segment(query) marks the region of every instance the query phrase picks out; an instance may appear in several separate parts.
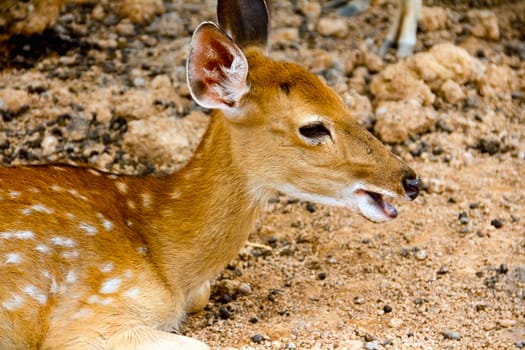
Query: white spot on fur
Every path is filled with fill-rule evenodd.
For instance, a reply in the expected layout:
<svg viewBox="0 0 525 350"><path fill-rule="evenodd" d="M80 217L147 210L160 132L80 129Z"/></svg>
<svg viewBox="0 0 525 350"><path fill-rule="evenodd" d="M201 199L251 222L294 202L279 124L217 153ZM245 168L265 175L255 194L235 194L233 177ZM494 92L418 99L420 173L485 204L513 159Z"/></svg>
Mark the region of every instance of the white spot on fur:
<svg viewBox="0 0 525 350"><path fill-rule="evenodd" d="M35 250L41 253L48 253L50 250L51 249L47 246L43 244L38 244L35 248Z"/></svg>
<svg viewBox="0 0 525 350"><path fill-rule="evenodd" d="M15 199L19 197L20 197L21 193L17 191L8 191L9 196L13 199Z"/></svg>
<svg viewBox="0 0 525 350"><path fill-rule="evenodd" d="M76 273L73 271L69 271L66 276L66 283L72 284L78 281L78 277Z"/></svg>
<svg viewBox="0 0 525 350"><path fill-rule="evenodd" d="M23 287L22 291L32 298L36 300L39 304L45 304L47 301L47 295L43 294L36 286L32 285L28 285L24 287Z"/></svg>
<svg viewBox="0 0 525 350"><path fill-rule="evenodd" d="M117 181L119 182L115 182L115 184L118 190L121 194L126 194L128 190L128 187L126 183L125 182Z"/></svg>
<svg viewBox="0 0 525 350"><path fill-rule="evenodd" d="M76 246L76 244L74 240L70 238L66 238L60 237L56 236L58 237L52 237L50 240L51 243L57 246L66 247L72 248Z"/></svg>
<svg viewBox="0 0 525 350"><path fill-rule="evenodd" d="M143 205L143 207L148 209L151 207L152 203L152 197L151 193L145 192L141 194Z"/></svg>
<svg viewBox="0 0 525 350"><path fill-rule="evenodd" d="M71 194L71 195L75 197L83 200L84 201L88 201L88 198L85 196L81 194L75 189L68 189L67 192Z"/></svg>
<svg viewBox="0 0 525 350"><path fill-rule="evenodd" d="M76 216L74 214L70 213L66 213L66 217L71 220L76 220Z"/></svg>
<svg viewBox="0 0 525 350"><path fill-rule="evenodd" d="M113 228L113 223L109 220L105 219L102 224L105 230L107 231L111 231Z"/></svg>
<svg viewBox="0 0 525 350"><path fill-rule="evenodd" d="M53 214L54 212L54 210L47 207L41 204L37 204L33 205L28 208L23 209L22 212L25 215L29 215L35 212L46 214Z"/></svg>
<svg viewBox="0 0 525 350"><path fill-rule="evenodd" d="M123 281L119 278L113 278L105 281L102 284L100 291L101 294L106 294L115 293L120 287Z"/></svg>
<svg viewBox="0 0 525 350"><path fill-rule="evenodd" d="M94 304L109 305L112 303L114 299L111 297L103 298L98 295L91 295L87 300L88 303L90 304Z"/></svg>
<svg viewBox="0 0 525 350"><path fill-rule="evenodd" d="M124 277L129 279L129 278L133 277L133 272L130 270L126 270L124 273Z"/></svg>
<svg viewBox="0 0 525 350"><path fill-rule="evenodd" d="M6 255L5 264L20 264L22 261L22 257L20 254L16 253L7 253Z"/></svg>
<svg viewBox="0 0 525 350"><path fill-rule="evenodd" d="M127 200L126 205L127 203L127 205L130 209L135 210L136 208L136 207L135 203L131 200Z"/></svg>
<svg viewBox="0 0 525 350"><path fill-rule="evenodd" d="M91 304L99 303L101 299L100 296L96 295L91 295L87 300L88 303Z"/></svg>
<svg viewBox="0 0 525 350"><path fill-rule="evenodd" d="M173 192L171 195L171 199L179 199L181 196L182 195L181 192L177 191Z"/></svg>
<svg viewBox="0 0 525 350"><path fill-rule="evenodd" d="M11 299L5 300L7 301L2 302L2 305L6 310L13 311L17 309L24 304L24 300L21 296L17 295L14 295Z"/></svg>
<svg viewBox="0 0 525 350"><path fill-rule="evenodd" d="M55 184L56 185L53 185L50 187L52 191L59 192L63 191L64 189L62 187Z"/></svg>
<svg viewBox="0 0 525 350"><path fill-rule="evenodd" d="M11 238L25 240L33 239L35 235L33 231L27 230L20 230L18 231L9 231L0 233L0 238L7 239L13 239Z"/></svg>
<svg viewBox="0 0 525 350"><path fill-rule="evenodd" d="M90 317L94 315L94 313L91 309L87 308L81 308L71 317L74 319L78 319Z"/></svg>
<svg viewBox="0 0 525 350"><path fill-rule="evenodd" d="M112 271L114 267L114 263L112 262L108 262L100 267L100 271L106 273L108 273Z"/></svg>
<svg viewBox="0 0 525 350"><path fill-rule="evenodd" d="M83 223L85 222L79 224L79 228L85 232L88 236L94 236L98 232L97 228L87 223Z"/></svg>
<svg viewBox="0 0 525 350"><path fill-rule="evenodd" d="M97 213L97 217L102 221L102 225L106 231L111 231L113 228L113 224L110 220L106 219L102 213Z"/></svg>
<svg viewBox="0 0 525 350"><path fill-rule="evenodd" d="M134 287L124 292L123 295L126 297L132 298L136 298L140 296L140 290L138 287Z"/></svg>
<svg viewBox="0 0 525 350"><path fill-rule="evenodd" d="M147 252L147 248L143 246L139 247L138 246L137 251L140 253L138 254L145 255Z"/></svg>
<svg viewBox="0 0 525 350"><path fill-rule="evenodd" d="M61 257L62 257L65 259L75 259L80 257L80 253L78 251L74 250L72 251L65 251L61 253Z"/></svg>
<svg viewBox="0 0 525 350"><path fill-rule="evenodd" d="M41 272L41 275L46 278L51 279L51 275L49 271L45 270Z"/></svg>

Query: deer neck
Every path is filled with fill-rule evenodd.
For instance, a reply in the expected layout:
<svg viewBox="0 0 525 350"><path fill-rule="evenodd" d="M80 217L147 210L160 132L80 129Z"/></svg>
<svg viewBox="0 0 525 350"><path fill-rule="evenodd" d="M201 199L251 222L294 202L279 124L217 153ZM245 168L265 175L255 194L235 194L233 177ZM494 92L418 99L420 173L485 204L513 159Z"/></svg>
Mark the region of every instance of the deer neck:
<svg viewBox="0 0 525 350"><path fill-rule="evenodd" d="M213 117L200 145L189 163L177 173L171 176L167 186L165 179L158 179L157 193L163 193L164 199L160 201L161 205L157 209L157 215L149 220L153 221L150 243L151 255L156 265L160 267L168 283L172 286L186 285L190 289L211 278L223 269L238 253L247 239L262 208L267 201L267 196L254 196L250 189L249 176L232 154L231 149L231 136L228 125L217 112Z"/></svg>

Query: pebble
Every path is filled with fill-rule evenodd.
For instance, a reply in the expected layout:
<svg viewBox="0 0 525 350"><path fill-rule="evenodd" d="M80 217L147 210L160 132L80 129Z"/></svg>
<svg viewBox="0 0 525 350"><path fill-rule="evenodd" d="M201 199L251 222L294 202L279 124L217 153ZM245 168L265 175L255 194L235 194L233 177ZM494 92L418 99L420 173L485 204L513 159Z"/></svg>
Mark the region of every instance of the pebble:
<svg viewBox="0 0 525 350"><path fill-rule="evenodd" d="M491 221L491 225L495 227L497 229L501 228L502 226L503 228L503 223L500 218L496 218L492 220Z"/></svg>
<svg viewBox="0 0 525 350"><path fill-rule="evenodd" d="M365 349L370 350L378 350L380 349L379 344L377 340L373 340L375 341L372 341L365 343Z"/></svg>
<svg viewBox="0 0 525 350"><path fill-rule="evenodd" d="M428 256L427 250L421 249L416 252L415 256L417 260L421 261L425 260Z"/></svg>
<svg viewBox="0 0 525 350"><path fill-rule="evenodd" d="M320 19L317 25L317 29L319 33L323 36L334 36L339 38L343 38L347 36L349 31L347 23L344 19L330 18L325 17Z"/></svg>
<svg viewBox="0 0 525 350"><path fill-rule="evenodd" d="M456 340L460 340L461 338L461 336L459 332L455 331L446 331L442 333L445 338L447 339Z"/></svg>
<svg viewBox="0 0 525 350"><path fill-rule="evenodd" d="M145 85L145 79L141 77L135 77L133 80L133 85L136 87L144 87Z"/></svg>
<svg viewBox="0 0 525 350"><path fill-rule="evenodd" d="M238 289L239 294L246 295L248 295L252 293L252 289L250 285L246 283L241 283L238 288L237 291Z"/></svg>
<svg viewBox="0 0 525 350"><path fill-rule="evenodd" d="M47 157L55 152L59 143L57 138L53 135L49 135L43 138L41 145L42 149L42 154Z"/></svg>
<svg viewBox="0 0 525 350"><path fill-rule="evenodd" d="M525 347L525 340L520 340L515 343L516 347L519 347L517 348L521 349Z"/></svg>
<svg viewBox="0 0 525 350"><path fill-rule="evenodd" d="M448 267L444 266L442 266L437 272L438 275L444 275L448 273L449 273L449 271Z"/></svg>
<svg viewBox="0 0 525 350"><path fill-rule="evenodd" d="M365 299L362 297L354 297L353 302L357 305L361 305L365 303Z"/></svg>
<svg viewBox="0 0 525 350"><path fill-rule="evenodd" d="M221 318L222 319L229 319L231 317L231 313L225 306L221 306L219 309L219 315Z"/></svg>
<svg viewBox="0 0 525 350"><path fill-rule="evenodd" d="M467 214L465 212L461 212L458 216L458 218L461 224L464 225L468 224L469 220Z"/></svg>
<svg viewBox="0 0 525 350"><path fill-rule="evenodd" d="M315 205L309 202L306 204L306 208L310 213L314 213L316 210L316 209Z"/></svg>
<svg viewBox="0 0 525 350"><path fill-rule="evenodd" d="M392 328L398 328L402 326L403 322L403 320L399 318L392 318L389 322L389 326Z"/></svg>
<svg viewBox="0 0 525 350"><path fill-rule="evenodd" d="M392 308L390 305L385 305L383 308L384 313L388 313L392 312L393 309Z"/></svg>
<svg viewBox="0 0 525 350"><path fill-rule="evenodd" d="M251 337L251 341L255 343L259 343L263 341L265 338L263 334L256 334Z"/></svg>

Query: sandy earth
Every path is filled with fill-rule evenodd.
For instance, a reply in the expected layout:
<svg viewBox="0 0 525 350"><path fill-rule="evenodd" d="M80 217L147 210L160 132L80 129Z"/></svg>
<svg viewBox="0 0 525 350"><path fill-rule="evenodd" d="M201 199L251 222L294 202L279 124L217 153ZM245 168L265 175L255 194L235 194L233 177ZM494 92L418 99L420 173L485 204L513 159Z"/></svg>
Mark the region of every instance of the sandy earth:
<svg viewBox="0 0 525 350"><path fill-rule="evenodd" d="M272 57L298 62L323 77L338 92L360 120L414 168L423 180L424 190L415 202L395 202L400 214L396 220L378 226L351 212L299 202L281 196L271 201L250 242L216 280L211 301L203 312L189 316L180 332L201 339L217 349L515 349L525 347L525 3L518 1L427 2L414 56L400 61L391 51L383 60L376 55L395 10L395 2L378 0L367 11L347 18L330 2L274 1ZM132 17L116 10L113 2L79 1L62 7L58 18L50 18L47 31L31 36L11 36L17 31L2 21L2 29L11 28L10 39L1 44L0 99L0 164L5 165L24 163L80 161L114 172L132 174L174 171L187 161L207 124L207 112L192 104L185 82L184 64L191 32L200 21L214 19L215 1L133 2L139 12Z"/></svg>

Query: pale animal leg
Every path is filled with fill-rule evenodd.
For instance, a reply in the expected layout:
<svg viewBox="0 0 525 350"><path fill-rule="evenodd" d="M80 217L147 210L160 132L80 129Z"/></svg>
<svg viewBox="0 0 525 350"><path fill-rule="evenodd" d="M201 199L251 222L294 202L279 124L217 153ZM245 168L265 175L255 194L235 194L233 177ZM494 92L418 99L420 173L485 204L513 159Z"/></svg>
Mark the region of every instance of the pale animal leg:
<svg viewBox="0 0 525 350"><path fill-rule="evenodd" d="M195 339L188 337L158 330L146 326L142 327L136 327L132 329L120 332L112 337L109 342L109 349L114 350L210 350L210 348L204 343Z"/></svg>

